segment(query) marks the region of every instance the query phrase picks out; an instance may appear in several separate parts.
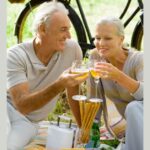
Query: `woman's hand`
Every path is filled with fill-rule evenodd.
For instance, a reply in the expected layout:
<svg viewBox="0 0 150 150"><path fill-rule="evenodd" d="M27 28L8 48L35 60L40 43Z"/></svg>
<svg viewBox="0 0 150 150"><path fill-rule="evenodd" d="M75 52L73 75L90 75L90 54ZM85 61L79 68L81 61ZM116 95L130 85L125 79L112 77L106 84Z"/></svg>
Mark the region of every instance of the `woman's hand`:
<svg viewBox="0 0 150 150"><path fill-rule="evenodd" d="M95 65L97 66L95 67L98 72L100 72L100 74L102 74L101 78L106 79L115 80L113 81L118 81L122 73L122 71L121 71L116 67L114 66L110 63L103 62L99 62Z"/></svg>
<svg viewBox="0 0 150 150"><path fill-rule="evenodd" d="M130 93L133 93L138 89L139 85L140 82L135 80L124 73L116 67L109 63L97 63L96 66L97 71L98 71L102 74L103 74L101 78L113 80L115 81L123 87L127 89Z"/></svg>

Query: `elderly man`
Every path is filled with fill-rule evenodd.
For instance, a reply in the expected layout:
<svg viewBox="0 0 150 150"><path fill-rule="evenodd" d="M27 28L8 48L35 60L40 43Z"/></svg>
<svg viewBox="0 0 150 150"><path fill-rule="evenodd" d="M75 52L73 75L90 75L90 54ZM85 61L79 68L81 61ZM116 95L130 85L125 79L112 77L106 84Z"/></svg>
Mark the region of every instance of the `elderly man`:
<svg viewBox="0 0 150 150"><path fill-rule="evenodd" d="M60 92L64 90L64 89L68 89L68 97L70 106L76 119L78 125L80 126L80 118L78 106L77 102L71 99L72 95L76 94L78 90L78 85L86 79L84 78L78 78L81 74L69 74L67 70L75 59L82 59L82 52L78 44L74 41L70 39L70 21L68 17L68 12L64 5L58 2L51 2L44 4L42 8L38 11L34 21L34 25L35 37L30 41L24 42L13 47L9 48L7 58L7 95L8 103L7 103L9 119L11 124L11 130L9 134L8 141L8 150L17 150L23 148L37 132L37 123L42 120L44 120L53 109L56 103Z"/></svg>

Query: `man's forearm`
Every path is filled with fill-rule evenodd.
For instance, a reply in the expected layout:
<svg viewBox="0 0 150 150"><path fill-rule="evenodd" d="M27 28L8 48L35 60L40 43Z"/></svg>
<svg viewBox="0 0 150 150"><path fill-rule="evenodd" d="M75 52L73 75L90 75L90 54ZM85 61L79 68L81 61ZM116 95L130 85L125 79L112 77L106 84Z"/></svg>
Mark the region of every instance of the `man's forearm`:
<svg viewBox="0 0 150 150"><path fill-rule="evenodd" d="M44 106L45 105L51 100L58 94L62 91L64 90L63 84L62 86L59 81L57 81L48 86L38 91L28 94L23 95L19 101L19 106L17 107L21 113L26 114L27 114Z"/></svg>

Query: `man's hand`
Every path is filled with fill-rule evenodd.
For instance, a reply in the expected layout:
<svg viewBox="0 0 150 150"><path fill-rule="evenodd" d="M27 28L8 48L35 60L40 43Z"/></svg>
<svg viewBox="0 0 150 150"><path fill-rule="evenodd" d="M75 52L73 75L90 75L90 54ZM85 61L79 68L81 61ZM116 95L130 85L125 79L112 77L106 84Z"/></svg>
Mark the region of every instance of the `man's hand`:
<svg viewBox="0 0 150 150"><path fill-rule="evenodd" d="M58 79L58 83L59 81L63 87L64 85L64 88L73 87L80 84L85 81L88 77L88 74L86 73L75 74L71 73L71 72L69 68L68 70L64 71L60 76Z"/></svg>

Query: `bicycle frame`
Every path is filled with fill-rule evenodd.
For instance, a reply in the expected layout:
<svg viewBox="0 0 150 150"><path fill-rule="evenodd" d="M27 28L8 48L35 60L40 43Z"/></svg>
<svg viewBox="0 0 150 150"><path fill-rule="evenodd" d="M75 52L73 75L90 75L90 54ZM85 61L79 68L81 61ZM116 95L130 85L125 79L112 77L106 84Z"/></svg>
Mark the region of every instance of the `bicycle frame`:
<svg viewBox="0 0 150 150"><path fill-rule="evenodd" d="M80 2L80 0L76 0L77 6L78 4L79 11L81 15L81 18L83 22L83 24L85 28L88 38L90 42L91 46L89 46L89 48L93 48L94 47L93 40L94 42L94 38L91 35L91 34L86 18L84 12L82 8L82 6ZM124 23L123 22L125 29L134 18L137 14L137 13L141 11L140 20L139 22L142 24L143 27L143 4L142 0L137 0L138 4L138 5L132 14L126 19ZM124 9L123 10L119 18L122 20L123 20L123 19L127 13L127 12L131 5L131 1L133 0L127 0L127 2ZM134 43L134 33L136 29L136 26L134 30L133 32L132 39L131 39L131 46L134 46L134 44L133 45L132 43ZM69 0L70 3L71 0Z"/></svg>
<svg viewBox="0 0 150 150"><path fill-rule="evenodd" d="M138 5L132 14L128 17L124 23L124 27L126 28L127 26L133 19L137 14L137 13L141 11L141 13L139 17L140 17L139 21L138 21L133 30L133 32L131 38L131 43L130 43L132 47L136 48L137 50L141 50L141 47L143 35L143 19L144 15L143 8L143 4L142 0L137 0L138 4ZM125 15L127 11L128 10L131 3L131 0L128 0L124 9L120 16L120 20L121 18L122 20Z"/></svg>
<svg viewBox="0 0 150 150"><path fill-rule="evenodd" d="M81 19L83 22L84 28L85 26L86 33L87 33L90 44L86 44L86 47L90 48L88 49L94 48L93 39L91 35L91 33L86 19L82 6L80 2L80 0L76 0L77 6L78 6L81 17ZM71 0L59 0L62 2L67 3L65 4L70 4ZM83 46L83 43L82 44Z"/></svg>
<svg viewBox="0 0 150 150"><path fill-rule="evenodd" d="M138 5L136 9L134 11L127 19L124 24L124 27L126 27L136 15L141 9L142 11L142 15L140 16L143 16L143 4L141 0L136 0L138 1ZM128 10L130 6L132 0L128 0L124 9L119 18L122 19L123 19L123 18ZM141 20L143 23L143 18Z"/></svg>
<svg viewBox="0 0 150 150"><path fill-rule="evenodd" d="M82 20L87 33L90 43L91 44L93 44L92 41L93 38L92 38L90 30L85 16L84 12L82 8L82 6L80 2L80 0L76 0L77 5L79 9L79 11L81 15ZM62 2L69 4L70 4L71 0L62 0Z"/></svg>
<svg viewBox="0 0 150 150"><path fill-rule="evenodd" d="M78 41L83 51L83 55L85 54L87 49L93 49L95 47L93 43L94 39L91 34L86 17L84 11L80 2L80 0L75 0L76 3L79 10L79 13L78 15L76 12L76 17L78 17L79 24L82 26L82 29L80 30L84 31L81 33L79 32L77 33ZM140 10L142 11L140 22L141 23L143 23L143 4L141 0L136 0L138 1L138 5L134 12L130 15L124 23L124 27L125 27L130 23ZM26 3L26 5L24 9L28 7L29 10L29 7L32 11L32 6L33 8L35 4L38 5L39 5L44 2L48 2L53 0L30 0L30 1ZM15 35L17 35L18 37L20 31L22 26L21 25L21 19L22 21L20 14L18 19L17 20L15 30ZM119 18L122 20L125 15L126 15L129 8L132 0L127 0L127 2L124 9ZM71 6L71 0L57 0L63 3L66 7L74 9ZM133 42L134 44L135 42L135 46L137 41L132 42L134 39L137 33L135 31L136 29L140 29L136 27L135 26L131 40L131 47ZM81 17L79 17L79 14L80 14ZM72 19L74 20L73 17ZM77 25L75 22L74 23ZM78 28L77 26L76 28ZM81 34L83 33L83 35ZM137 37L136 39L138 39ZM88 42L87 40L88 38ZM19 43L19 40L18 41Z"/></svg>

